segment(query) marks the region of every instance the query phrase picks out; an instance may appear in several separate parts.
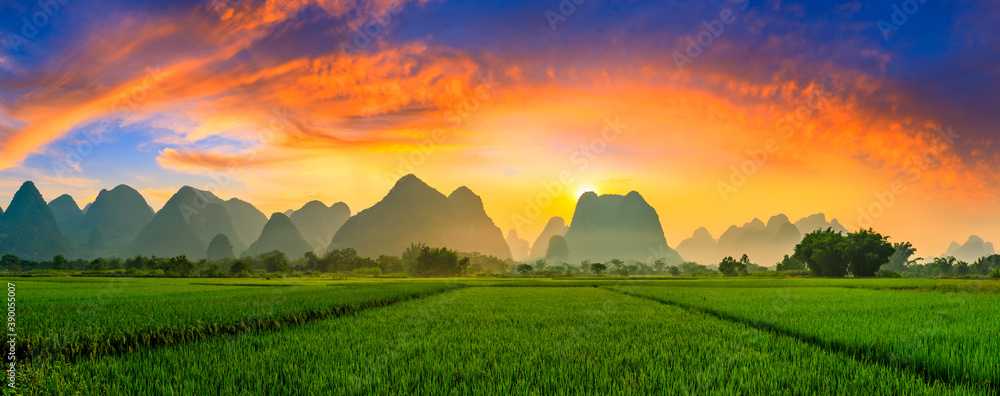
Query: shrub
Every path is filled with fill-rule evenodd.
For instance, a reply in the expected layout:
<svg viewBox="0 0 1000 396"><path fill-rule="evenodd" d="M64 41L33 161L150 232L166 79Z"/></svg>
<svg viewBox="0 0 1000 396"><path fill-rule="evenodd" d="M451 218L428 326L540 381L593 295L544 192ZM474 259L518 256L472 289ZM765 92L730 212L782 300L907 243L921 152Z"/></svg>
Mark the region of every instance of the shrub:
<svg viewBox="0 0 1000 396"><path fill-rule="evenodd" d="M879 270L875 275L875 277L880 278L903 278L903 276L896 272L891 270Z"/></svg>
<svg viewBox="0 0 1000 396"><path fill-rule="evenodd" d="M989 275L992 278L996 279L1000 279L1000 267L997 267L992 270Z"/></svg>

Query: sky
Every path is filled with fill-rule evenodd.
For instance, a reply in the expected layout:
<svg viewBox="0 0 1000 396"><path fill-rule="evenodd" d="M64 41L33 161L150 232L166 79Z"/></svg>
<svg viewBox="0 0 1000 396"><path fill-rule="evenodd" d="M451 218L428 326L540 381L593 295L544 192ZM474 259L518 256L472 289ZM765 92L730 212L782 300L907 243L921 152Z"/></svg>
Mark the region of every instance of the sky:
<svg viewBox="0 0 1000 396"><path fill-rule="evenodd" d="M3 208L23 181L32 179L49 201L66 192L84 206L102 189L125 183L138 189L156 209L184 184L249 201L266 213L296 208L308 201L346 202L355 213L378 202L398 178L411 172L446 194L464 185L483 197L485 208L498 226L533 241L551 215L571 219L576 198L585 190L611 195L638 191L657 211L672 247L704 226L717 238L728 226L783 213L795 220L820 211L852 228L872 227L898 241L913 241L920 255L936 255L973 234L1000 243L1000 160L994 140L1000 93L999 3L982 1L660 1L566 0L498 1L206 0L202 1L70 0L3 0L0 5L0 201Z"/></svg>

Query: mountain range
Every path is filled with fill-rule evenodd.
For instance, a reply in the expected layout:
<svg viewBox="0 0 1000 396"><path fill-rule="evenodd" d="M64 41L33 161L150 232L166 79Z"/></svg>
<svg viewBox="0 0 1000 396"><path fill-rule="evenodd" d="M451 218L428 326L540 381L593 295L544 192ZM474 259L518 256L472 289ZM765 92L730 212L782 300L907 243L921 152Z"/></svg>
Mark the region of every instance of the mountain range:
<svg viewBox="0 0 1000 396"><path fill-rule="evenodd" d="M414 175L407 175L397 181L385 197L373 206L358 213L347 220L334 236L328 249L354 248L360 255L376 257L380 255L400 256L412 243L423 243L429 246L446 247L463 252L476 252L504 259L513 258L501 231L486 213L481 198L466 187L460 187L447 196L428 185Z"/></svg>
<svg viewBox="0 0 1000 396"><path fill-rule="evenodd" d="M399 256L413 243L522 261L533 261L553 254L548 243L559 236L556 256L569 262L621 260L649 262L661 258L673 266L686 260L706 264L718 263L724 257L748 254L752 261L768 267L790 253L806 233L827 228L847 232L836 219L828 221L824 214L811 215L792 223L786 215L774 215L766 223L756 218L740 226L733 225L716 239L706 228L700 228L673 249L667 244L657 211L636 191L623 195L598 195L590 191L580 196L570 224L561 217L552 217L532 244L513 229L505 236L485 211L482 199L467 187L459 187L446 196L412 174L400 178L380 202L355 214L341 201L329 206L314 200L295 210L274 214L269 218L251 204L236 198L222 200L210 192L182 186L156 213L139 192L125 184L100 192L95 200L82 209L70 195L61 195L47 204L33 183L26 181L16 193L6 211L0 209L0 254L11 253L28 260L48 260L56 254L86 258L115 255L120 257L136 255L167 257L185 255L190 259L241 256L279 250L296 259L309 250L321 254L331 249L354 248L361 255L372 257L383 255ZM968 262L995 252L992 245L975 236L963 245L953 244L946 252Z"/></svg>
<svg viewBox="0 0 1000 396"><path fill-rule="evenodd" d="M942 257L952 256L959 260L964 261L968 263L972 263L983 257L987 257L996 254L993 243L985 242L980 236L971 236L964 244L960 245L956 242L952 242Z"/></svg>
<svg viewBox="0 0 1000 396"><path fill-rule="evenodd" d="M752 261L764 266L770 266L782 260L783 256L792 254L795 246L801 241L805 234L815 231L830 228L844 233L848 231L835 219L828 222L825 215L821 213L803 218L793 224L786 215L781 214L771 217L766 224L762 220L755 218L741 226L731 225L718 239L714 239L706 228L698 228L692 236L679 244L677 250L685 259L703 264L716 264L729 255L738 259L746 253Z"/></svg>

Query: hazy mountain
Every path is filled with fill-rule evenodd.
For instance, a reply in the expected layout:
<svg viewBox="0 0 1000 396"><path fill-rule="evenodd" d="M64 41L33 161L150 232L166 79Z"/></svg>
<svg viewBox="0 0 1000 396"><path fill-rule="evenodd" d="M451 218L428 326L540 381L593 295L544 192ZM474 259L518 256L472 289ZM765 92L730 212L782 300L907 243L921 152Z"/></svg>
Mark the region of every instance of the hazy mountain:
<svg viewBox="0 0 1000 396"><path fill-rule="evenodd" d="M717 259L716 248L717 242L706 228L703 227L696 230L693 234L691 238L686 239L679 244L676 249L679 254L687 261L692 261L706 265L716 263Z"/></svg>
<svg viewBox="0 0 1000 396"><path fill-rule="evenodd" d="M957 259L968 263L972 263L983 257L989 256L996 254L993 243L986 242L981 238L976 236L971 236L964 244L960 245L953 241L947 251L941 256L951 256Z"/></svg>
<svg viewBox="0 0 1000 396"><path fill-rule="evenodd" d="M299 231L287 216L282 213L274 213L270 219L265 225L261 235L241 256L253 256L268 252L277 250L285 253L292 260L302 257L304 254L313 250L311 246L305 241Z"/></svg>
<svg viewBox="0 0 1000 396"><path fill-rule="evenodd" d="M70 244L68 240L61 232L58 224L52 211L46 203L40 193L32 182L26 181L15 194L0 223L0 253L16 255L22 259L38 261L43 260L50 260L56 255L67 255L70 251Z"/></svg>
<svg viewBox="0 0 1000 396"><path fill-rule="evenodd" d="M219 233L226 233L235 246L239 240L235 235L235 228L230 217L222 214L229 212L219 209L225 202L209 192L185 186L176 193L141 231L128 249L131 254L155 255L161 257L170 257L185 255L190 259L200 259L205 256L210 238Z"/></svg>
<svg viewBox="0 0 1000 396"><path fill-rule="evenodd" d="M557 216L550 218L540 235L536 239L534 243L531 247L530 253L528 256L528 261L534 261L545 257L548 249L549 242L553 236L559 235L563 237L568 229L568 227L562 217Z"/></svg>
<svg viewBox="0 0 1000 396"><path fill-rule="evenodd" d="M351 211L345 203L339 202L328 207L320 201L311 201L291 215L290 219L300 232L305 240L317 251L323 251L331 242L333 237L340 228L351 216Z"/></svg>
<svg viewBox="0 0 1000 396"><path fill-rule="evenodd" d="M826 221L826 215L822 213L812 215L795 222L796 228L804 235L808 234L812 232L829 228L833 228L834 231L839 231L846 234L849 231L835 219L829 222Z"/></svg>
<svg viewBox="0 0 1000 396"><path fill-rule="evenodd" d="M241 244L248 244L255 240L260 236L264 226L269 221L265 214L249 203L236 198L232 198L222 204L226 209L230 216Z"/></svg>
<svg viewBox="0 0 1000 396"><path fill-rule="evenodd" d="M461 252L475 252L504 259L512 258L512 255L501 230L493 221L486 212L481 198L463 185L451 193L448 197L454 212L453 222L455 227L452 239L449 243L450 247Z"/></svg>
<svg viewBox="0 0 1000 396"><path fill-rule="evenodd" d="M568 245L570 260L574 262L585 260L604 262L612 259L631 260L646 262L663 257L669 265L676 265L683 262L680 255L668 246L656 211L637 192L633 191L626 195L598 195L592 192L584 193L578 201L572 221L565 235L565 239Z"/></svg>
<svg viewBox="0 0 1000 396"><path fill-rule="evenodd" d="M772 217L765 223L759 219L755 218L741 226L732 225L714 242L706 229L697 230L694 236L682 242L677 249L684 258L704 264L716 264L728 255L737 259L746 253L752 262L765 266L772 266L782 259L784 255L792 255L795 246L802 240L806 232L801 230L797 224L812 231L832 228L847 233L836 219L828 223L824 214L819 214L807 217L794 224L783 213Z"/></svg>
<svg viewBox="0 0 1000 396"><path fill-rule="evenodd" d="M556 235L549 239L548 247L545 258L547 260L557 262L566 262L569 257L569 248L564 236Z"/></svg>
<svg viewBox="0 0 1000 396"><path fill-rule="evenodd" d="M154 213L142 195L134 189L126 185L120 185L110 190L101 190L95 200L89 207L86 213L78 236L74 236L74 239L89 238L94 228L100 228L103 239L106 245L106 249L112 253L117 253L127 247L129 243L133 241L139 233L154 218Z"/></svg>
<svg viewBox="0 0 1000 396"><path fill-rule="evenodd" d="M516 261L523 262L527 259L530 248L530 244L527 240L521 239L518 235L517 231L512 229L508 233L506 239L507 243L512 255L512 258Z"/></svg>
<svg viewBox="0 0 1000 396"><path fill-rule="evenodd" d="M247 245L238 235L232 218L227 210L223 205L225 203L210 203L201 211L204 219L205 231L205 236L213 236L221 234L225 235L230 241L235 251L242 251L246 249Z"/></svg>
<svg viewBox="0 0 1000 396"><path fill-rule="evenodd" d="M457 189L450 198L435 190L413 175L407 175L400 179L380 202L349 218L334 237L329 249L353 248L364 256L392 255L399 256L411 243L425 243L430 246L451 248L466 252L477 252L505 258L511 257L501 232L483 210L481 198L463 188Z"/></svg>
<svg viewBox="0 0 1000 396"><path fill-rule="evenodd" d="M48 205L52 212L61 231L67 236L78 231L81 227L84 220L85 215L76 202L71 196L64 194L48 203Z"/></svg>
<svg viewBox="0 0 1000 396"><path fill-rule="evenodd" d="M225 234L217 234L209 244L206 254L206 260L216 260L228 258L235 258L234 248L229 239Z"/></svg>

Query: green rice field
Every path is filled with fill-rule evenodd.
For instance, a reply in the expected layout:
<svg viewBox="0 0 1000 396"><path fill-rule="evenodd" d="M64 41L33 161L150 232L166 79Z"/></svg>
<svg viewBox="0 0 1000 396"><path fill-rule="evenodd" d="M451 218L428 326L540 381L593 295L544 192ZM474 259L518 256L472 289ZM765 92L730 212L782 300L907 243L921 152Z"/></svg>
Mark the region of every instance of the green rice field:
<svg viewBox="0 0 1000 396"><path fill-rule="evenodd" d="M998 394L1000 379L1000 301L996 281L823 279L446 279L335 281L311 278L262 280L17 278L20 361L18 379L23 395L243 394L377 394L381 395L578 394L893 394Z"/></svg>

